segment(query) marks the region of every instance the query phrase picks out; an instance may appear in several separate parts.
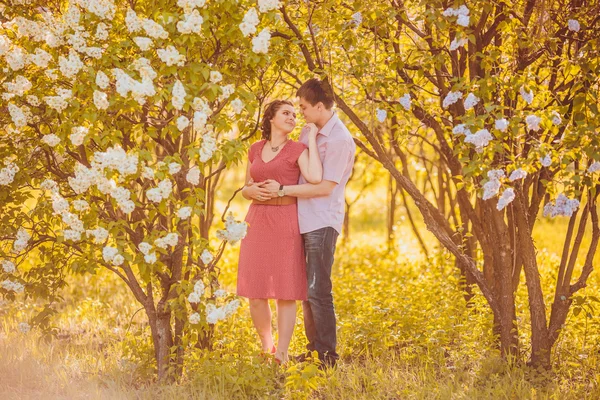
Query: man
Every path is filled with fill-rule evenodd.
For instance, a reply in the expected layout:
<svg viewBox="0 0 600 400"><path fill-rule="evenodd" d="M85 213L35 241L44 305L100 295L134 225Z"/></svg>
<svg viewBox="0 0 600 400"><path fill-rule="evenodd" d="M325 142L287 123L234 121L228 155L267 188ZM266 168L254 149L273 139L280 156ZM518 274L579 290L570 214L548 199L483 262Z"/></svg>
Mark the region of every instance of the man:
<svg viewBox="0 0 600 400"><path fill-rule="evenodd" d="M318 128L317 144L320 157L323 164L323 180L318 184L308 184L301 175L298 185L282 186L276 181L268 180L264 186L270 190L273 196L292 196L298 198L298 214L300 231L303 237L307 260L308 300L303 303L305 330L309 343L307 347L310 352L317 350L320 360L327 366L333 367L339 357L336 351L336 318L333 304L331 274L337 238L341 231L344 218L344 190L352 171L356 146L348 130L332 108L334 103L333 99L324 89L322 80L314 78L305 82L297 91L301 112L309 126ZM303 129L299 140L308 146L308 129Z"/></svg>

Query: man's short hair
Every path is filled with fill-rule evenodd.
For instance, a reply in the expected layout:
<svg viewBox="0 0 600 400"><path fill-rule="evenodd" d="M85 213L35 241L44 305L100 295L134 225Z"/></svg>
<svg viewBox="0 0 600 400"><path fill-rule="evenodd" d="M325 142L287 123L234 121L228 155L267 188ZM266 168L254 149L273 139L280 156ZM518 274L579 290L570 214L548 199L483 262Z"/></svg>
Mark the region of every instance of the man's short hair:
<svg viewBox="0 0 600 400"><path fill-rule="evenodd" d="M297 91L296 96L303 98L312 105L315 106L317 103L322 102L326 109L330 109L333 107L334 101L332 97L324 88L324 82L316 78L312 78L303 83Z"/></svg>

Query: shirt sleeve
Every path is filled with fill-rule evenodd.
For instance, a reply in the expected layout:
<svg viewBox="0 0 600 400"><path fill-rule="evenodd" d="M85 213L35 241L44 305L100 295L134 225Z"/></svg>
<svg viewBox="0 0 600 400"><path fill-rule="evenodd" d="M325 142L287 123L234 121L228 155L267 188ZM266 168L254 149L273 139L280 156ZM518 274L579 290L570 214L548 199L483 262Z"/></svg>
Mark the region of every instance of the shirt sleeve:
<svg viewBox="0 0 600 400"><path fill-rule="evenodd" d="M328 142L323 163L323 180L332 181L339 184L343 177L345 171L353 155L353 150L349 143L345 141Z"/></svg>

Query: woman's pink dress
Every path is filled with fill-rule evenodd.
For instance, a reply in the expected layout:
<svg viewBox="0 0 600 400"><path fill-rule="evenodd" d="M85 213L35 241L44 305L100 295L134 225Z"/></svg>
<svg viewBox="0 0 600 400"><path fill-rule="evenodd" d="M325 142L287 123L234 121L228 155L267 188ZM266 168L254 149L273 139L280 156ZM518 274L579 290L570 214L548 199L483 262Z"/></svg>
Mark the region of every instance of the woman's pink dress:
<svg viewBox="0 0 600 400"><path fill-rule="evenodd" d="M307 290L306 263L303 242L298 225L297 203L289 205L273 205L251 204L245 220L249 225L246 237L241 241L237 285L237 295L250 298L293 300L307 300ZM297 185L300 173L298 158L307 146L299 142L288 141L273 160L266 163L260 158L266 141L262 140L253 144L248 153L251 177L256 183L270 178L284 185Z"/></svg>

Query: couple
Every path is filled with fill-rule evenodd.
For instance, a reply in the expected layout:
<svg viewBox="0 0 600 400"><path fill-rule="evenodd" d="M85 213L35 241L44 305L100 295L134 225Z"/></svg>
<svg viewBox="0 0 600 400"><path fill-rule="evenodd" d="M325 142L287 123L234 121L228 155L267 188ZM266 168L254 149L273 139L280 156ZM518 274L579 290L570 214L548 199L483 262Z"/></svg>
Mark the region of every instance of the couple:
<svg viewBox="0 0 600 400"><path fill-rule="evenodd" d="M287 138L296 127L296 113L291 102L284 100L275 100L266 107L261 126L263 139L253 144L248 153L249 159L242 196L252 201L246 219L249 226L247 234L241 243L238 274L237 295L249 298L251 316L261 341L263 351L274 353L277 363L288 362L288 351L296 319L296 300L303 300L304 322L309 351L317 351L320 359L326 366L334 366L339 356L336 352L336 321L332 295L331 272L337 238L341 230L344 217L344 191L354 163L355 144L348 130L332 109L334 100L326 91L320 79L309 79L297 91L301 112L308 124L303 128L298 143ZM276 299L277 309L278 342L275 348L271 328L271 311L267 299Z"/></svg>

